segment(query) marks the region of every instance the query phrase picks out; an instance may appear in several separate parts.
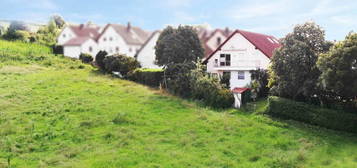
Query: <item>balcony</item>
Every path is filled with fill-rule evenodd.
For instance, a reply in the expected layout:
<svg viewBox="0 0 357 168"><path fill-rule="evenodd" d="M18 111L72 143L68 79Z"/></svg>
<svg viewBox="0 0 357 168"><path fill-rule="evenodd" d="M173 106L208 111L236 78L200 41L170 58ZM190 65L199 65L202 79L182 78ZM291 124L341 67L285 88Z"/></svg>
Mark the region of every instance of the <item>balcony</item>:
<svg viewBox="0 0 357 168"><path fill-rule="evenodd" d="M261 68L261 61L259 60L239 60L232 62L233 61L227 62L215 62L214 64L214 68L217 70L239 70L254 69Z"/></svg>

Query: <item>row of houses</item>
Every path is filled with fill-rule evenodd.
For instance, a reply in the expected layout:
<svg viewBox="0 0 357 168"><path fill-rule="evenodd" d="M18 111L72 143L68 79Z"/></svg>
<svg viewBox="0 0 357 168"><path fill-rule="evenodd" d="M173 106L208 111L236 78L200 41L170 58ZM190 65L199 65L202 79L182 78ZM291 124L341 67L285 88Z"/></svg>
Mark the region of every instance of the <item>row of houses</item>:
<svg viewBox="0 0 357 168"><path fill-rule="evenodd" d="M275 49L281 46L278 40L274 37L269 35L241 30L219 29L212 30L199 26L196 27L199 38L205 50L205 56L203 61L207 66L207 71L215 75L220 76L227 74L230 76L230 88L234 94L235 98L235 107L240 107L242 102L242 94L250 88L248 86L251 82L251 75L249 71L259 69L267 69ZM147 68L161 68L155 64L155 45L160 35L160 31L149 32L137 27L132 26L129 22L127 25L113 24L108 24L102 28L92 24L83 24L75 26L74 25L66 27L60 34L58 38L58 45L63 46L65 56L74 58L78 58L81 53L88 53L94 56L101 50L105 50L110 54L124 54L128 56L134 57L140 62L142 67Z"/></svg>

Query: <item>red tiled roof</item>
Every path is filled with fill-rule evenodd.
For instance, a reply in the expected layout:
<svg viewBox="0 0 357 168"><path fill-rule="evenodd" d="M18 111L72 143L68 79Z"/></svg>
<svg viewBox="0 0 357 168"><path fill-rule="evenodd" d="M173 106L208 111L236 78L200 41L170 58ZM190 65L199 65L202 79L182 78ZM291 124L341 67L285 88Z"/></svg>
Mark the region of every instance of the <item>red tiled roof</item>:
<svg viewBox="0 0 357 168"><path fill-rule="evenodd" d="M85 42L91 38L89 37L77 37L75 38L74 38L70 40L64 44L62 45L65 46L79 46L83 44Z"/></svg>
<svg viewBox="0 0 357 168"><path fill-rule="evenodd" d="M237 88L237 87L233 89L232 92L235 93L239 93L240 94L248 90L250 90L250 88Z"/></svg>
<svg viewBox="0 0 357 168"><path fill-rule="evenodd" d="M213 52L202 62L206 63L217 51L221 50L222 46L224 46L235 34L239 33L251 43L265 55L270 59L273 55L273 51L277 48L279 48L281 45L275 37L273 36L257 33L241 30L237 30L234 32Z"/></svg>

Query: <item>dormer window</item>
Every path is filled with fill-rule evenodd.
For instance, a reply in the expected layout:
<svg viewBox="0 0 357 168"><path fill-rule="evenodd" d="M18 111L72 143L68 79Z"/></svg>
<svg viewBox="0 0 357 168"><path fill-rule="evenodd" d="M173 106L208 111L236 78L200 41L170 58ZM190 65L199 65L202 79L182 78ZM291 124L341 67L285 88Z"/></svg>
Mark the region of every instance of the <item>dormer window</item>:
<svg viewBox="0 0 357 168"><path fill-rule="evenodd" d="M221 37L218 37L217 40L217 45L220 45L221 43Z"/></svg>

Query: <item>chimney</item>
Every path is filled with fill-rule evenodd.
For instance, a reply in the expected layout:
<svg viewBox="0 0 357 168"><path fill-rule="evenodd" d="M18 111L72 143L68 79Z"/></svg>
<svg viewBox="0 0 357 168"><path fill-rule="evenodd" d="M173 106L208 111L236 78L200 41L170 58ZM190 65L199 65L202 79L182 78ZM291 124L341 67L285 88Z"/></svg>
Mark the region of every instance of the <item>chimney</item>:
<svg viewBox="0 0 357 168"><path fill-rule="evenodd" d="M225 28L225 33L227 36L230 35L230 31L228 27Z"/></svg>
<svg viewBox="0 0 357 168"><path fill-rule="evenodd" d="M80 24L79 28L82 29L84 28L84 24Z"/></svg>
<svg viewBox="0 0 357 168"><path fill-rule="evenodd" d="M127 27L127 28L128 33L131 29L131 24L132 23L128 22Z"/></svg>

